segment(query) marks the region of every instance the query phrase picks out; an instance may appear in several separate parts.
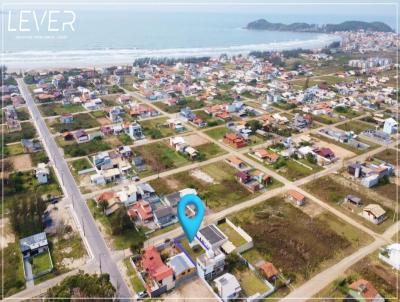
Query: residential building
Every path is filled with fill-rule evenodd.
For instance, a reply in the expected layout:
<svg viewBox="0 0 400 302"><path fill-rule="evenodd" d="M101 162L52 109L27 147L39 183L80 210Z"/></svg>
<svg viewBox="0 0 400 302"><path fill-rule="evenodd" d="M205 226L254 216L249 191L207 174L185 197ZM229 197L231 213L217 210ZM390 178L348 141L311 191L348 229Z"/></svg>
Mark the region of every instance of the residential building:
<svg viewBox="0 0 400 302"><path fill-rule="evenodd" d="M289 190L287 193L288 199L291 201L296 203L296 205L300 206L304 205L305 201L305 196L299 192L298 192L294 190Z"/></svg>
<svg viewBox="0 0 400 302"><path fill-rule="evenodd" d="M349 285L349 290L346 299L353 300L360 302L384 302L385 300L377 291L373 285L368 281L364 279L360 279L356 281Z"/></svg>
<svg viewBox="0 0 400 302"><path fill-rule="evenodd" d="M149 202L142 200L132 205L128 210L128 215L131 217L136 217L143 223L147 223L153 221L154 216L153 215L153 211L151 207Z"/></svg>
<svg viewBox="0 0 400 302"><path fill-rule="evenodd" d="M61 123L66 124L73 123L73 115L70 113L66 113L62 115L61 114L60 121Z"/></svg>
<svg viewBox="0 0 400 302"><path fill-rule="evenodd" d="M202 245L206 247L206 249L215 250L217 249L225 243L228 239L224 233L214 224L211 224L204 227L198 231L196 238Z"/></svg>
<svg viewBox="0 0 400 302"><path fill-rule="evenodd" d="M265 262L258 267L261 273L269 282L273 282L278 278L279 272L274 265L270 262Z"/></svg>
<svg viewBox="0 0 400 302"><path fill-rule="evenodd" d="M144 136L141 125L137 123L133 123L129 125L128 132L129 136L134 140L139 140L144 139Z"/></svg>
<svg viewBox="0 0 400 302"><path fill-rule="evenodd" d="M145 285L147 291L151 297L158 296L170 289L174 288L175 284L173 277L173 269L165 264L161 258L160 254L154 246L149 246L144 249L141 261L141 265L143 269L148 275L147 281Z"/></svg>
<svg viewBox="0 0 400 302"><path fill-rule="evenodd" d="M89 136L85 130L81 129L79 130L77 130L74 134L74 136L78 143L79 142L85 142L89 140Z"/></svg>
<svg viewBox="0 0 400 302"><path fill-rule="evenodd" d="M244 138L233 133L228 133L224 135L223 142L235 148L241 148L247 146L247 142Z"/></svg>
<svg viewBox="0 0 400 302"><path fill-rule="evenodd" d="M365 206L362 211L362 216L366 219L370 221L375 224L379 224L383 222L386 218L386 212L380 205L376 204L370 204L366 206Z"/></svg>
<svg viewBox="0 0 400 302"><path fill-rule="evenodd" d="M23 256L23 258L28 258L48 251L48 244L47 237L45 232L41 232L21 239L19 241L20 249Z"/></svg>
<svg viewBox="0 0 400 302"><path fill-rule="evenodd" d="M185 279L185 277L189 276L193 273L194 273L196 269L195 266L188 257L183 252L173 256L167 261L167 265L173 269L175 282Z"/></svg>
<svg viewBox="0 0 400 302"><path fill-rule="evenodd" d="M379 254L379 259L380 259L388 264L393 268L397 270L400 270L400 243L393 243L383 248Z"/></svg>
<svg viewBox="0 0 400 302"><path fill-rule="evenodd" d="M166 206L159 208L153 212L154 218L154 222L161 228L165 227L172 224L176 222L177 220L176 214L171 206Z"/></svg>
<svg viewBox="0 0 400 302"><path fill-rule="evenodd" d="M229 273L225 273L225 274L219 277L214 280L214 283L217 289L219 295L224 302L227 302L233 299L234 299L238 298L241 291L241 287L238 281L235 276Z"/></svg>
<svg viewBox="0 0 400 302"><path fill-rule="evenodd" d="M392 118L389 118L384 121L383 132L387 133L387 134L391 135L397 132L398 130L398 122Z"/></svg>
<svg viewBox="0 0 400 302"><path fill-rule="evenodd" d="M35 175L37 179L40 184L47 184L49 181L50 172L45 163L39 163L37 168L35 170Z"/></svg>
<svg viewBox="0 0 400 302"><path fill-rule="evenodd" d="M225 254L218 249L214 251L212 250L207 250L205 254L200 255L196 260L196 266L198 275L202 278L206 280L211 280L217 276L223 273L225 264Z"/></svg>

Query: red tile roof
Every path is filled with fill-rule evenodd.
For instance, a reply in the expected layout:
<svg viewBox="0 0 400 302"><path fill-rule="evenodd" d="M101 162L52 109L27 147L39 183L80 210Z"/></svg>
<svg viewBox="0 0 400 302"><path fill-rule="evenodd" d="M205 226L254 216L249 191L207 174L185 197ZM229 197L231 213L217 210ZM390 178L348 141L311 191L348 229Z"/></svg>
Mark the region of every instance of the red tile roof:
<svg viewBox="0 0 400 302"><path fill-rule="evenodd" d="M154 246L150 246L145 248L143 253L142 260L142 267L148 272L150 277L158 282L168 277L172 276L173 272L172 268L171 268L164 264L159 253Z"/></svg>
<svg viewBox="0 0 400 302"><path fill-rule="evenodd" d="M377 291L372 284L368 281L364 279L360 279L356 281L349 285L349 288L358 292L360 292L360 295L364 297L368 302L372 301L376 296L378 293Z"/></svg>

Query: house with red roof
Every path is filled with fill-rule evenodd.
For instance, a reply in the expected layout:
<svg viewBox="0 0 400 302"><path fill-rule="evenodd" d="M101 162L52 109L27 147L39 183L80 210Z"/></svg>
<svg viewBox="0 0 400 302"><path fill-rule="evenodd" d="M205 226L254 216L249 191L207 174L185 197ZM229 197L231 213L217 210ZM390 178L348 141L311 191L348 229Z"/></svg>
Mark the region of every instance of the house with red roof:
<svg viewBox="0 0 400 302"><path fill-rule="evenodd" d="M151 297L156 297L169 290L175 287L175 283L173 277L173 269L165 264L161 258L159 251L153 246L149 246L144 249L142 256L141 263L142 268L147 274L147 278L145 278L146 285L145 286L147 291Z"/></svg>
<svg viewBox="0 0 400 302"><path fill-rule="evenodd" d="M138 218L142 223L146 223L152 221L154 216L153 217L153 212L149 202L142 200L136 203L128 209L128 215L131 217Z"/></svg>
<svg viewBox="0 0 400 302"><path fill-rule="evenodd" d="M346 298L349 298L345 300L347 300L369 302L384 302L385 300L377 291L373 285L368 281L364 279L360 279L356 281L349 285L349 289L348 294Z"/></svg>
<svg viewBox="0 0 400 302"><path fill-rule="evenodd" d="M247 144L246 140L242 137L241 137L236 134L232 133L228 133L224 135L223 141L224 143L229 145L235 148L241 148L247 146Z"/></svg>

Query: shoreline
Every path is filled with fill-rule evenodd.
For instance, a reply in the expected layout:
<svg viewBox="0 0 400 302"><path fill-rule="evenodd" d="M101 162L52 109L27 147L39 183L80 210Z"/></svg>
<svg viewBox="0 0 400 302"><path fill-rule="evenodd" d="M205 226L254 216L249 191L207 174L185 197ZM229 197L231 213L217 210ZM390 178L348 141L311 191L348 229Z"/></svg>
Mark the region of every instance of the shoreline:
<svg viewBox="0 0 400 302"><path fill-rule="evenodd" d="M335 41L340 41L341 37L337 35L321 34L316 39L304 40L291 40L283 42L271 42L263 44L257 44L217 47L187 48L163 49L103 49L81 50L71 50L53 51L49 50L35 51L3 52L2 59L2 64L6 65L9 71L15 72L36 70L40 71L45 70L59 69L82 68L105 67L107 66L132 64L135 59L146 57L164 57L179 58L209 56L213 58L218 57L222 54L233 55L246 55L253 51L278 51L295 49L299 48L306 49L319 49L324 47Z"/></svg>

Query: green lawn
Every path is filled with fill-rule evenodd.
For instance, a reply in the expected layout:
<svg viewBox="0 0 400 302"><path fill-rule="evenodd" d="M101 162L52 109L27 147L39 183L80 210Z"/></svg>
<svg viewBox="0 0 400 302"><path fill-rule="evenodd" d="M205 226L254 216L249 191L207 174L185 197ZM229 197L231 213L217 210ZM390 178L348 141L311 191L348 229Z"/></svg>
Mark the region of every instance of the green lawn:
<svg viewBox="0 0 400 302"><path fill-rule="evenodd" d="M87 113L81 113L73 116L73 121L74 122L65 124L66 123L61 123L59 119L58 118L56 122L50 124L51 129L55 131L60 133L68 131L72 131L80 129L88 129L93 128L101 126L100 125L94 117Z"/></svg>
<svg viewBox="0 0 400 302"><path fill-rule="evenodd" d="M147 165L152 173L157 173L183 166L189 163L189 160L185 157L177 152L168 145L167 141L161 141L147 144L134 148L135 153L142 156L146 165Z"/></svg>
<svg viewBox="0 0 400 302"><path fill-rule="evenodd" d="M219 156L226 153L224 150L217 145L212 142L197 146L194 148L199 151L199 153L203 154L205 157L205 159L209 159L213 157Z"/></svg>
<svg viewBox="0 0 400 302"><path fill-rule="evenodd" d="M86 110L82 105L78 104L72 104L64 105L60 103L52 103L48 104L45 104L38 106L39 110L43 116L47 117L49 116L53 116L60 115L68 113L73 113L86 111Z"/></svg>
<svg viewBox="0 0 400 302"><path fill-rule="evenodd" d="M125 258L123 262L127 269L127 273L132 286L135 292L138 293L144 291L145 289L143 284L137 275L130 261L129 257L127 258Z"/></svg>
<svg viewBox="0 0 400 302"><path fill-rule="evenodd" d="M234 177L236 170L221 160L220 162L215 163L204 166L199 169L207 174L214 179L214 183L207 183L193 176L187 171L171 175L167 177L157 179L150 182L150 183L159 194L168 194L188 187L196 189L199 195L208 207L216 211L218 211L243 201L254 197L258 195L258 193L252 194L243 186L238 183Z"/></svg>
<svg viewBox="0 0 400 302"><path fill-rule="evenodd" d="M79 143L74 142L63 145L62 146L64 150L65 155L72 157L85 156L90 155L103 151L112 149L112 146L107 142L101 138L95 138L88 142L82 143L77 144ZM57 141L60 142L60 140Z"/></svg>
<svg viewBox="0 0 400 302"><path fill-rule="evenodd" d="M102 211L97 207L94 200L88 200L87 203L90 210L94 218L100 222L104 228L106 233L112 240L112 244L114 248L118 250L130 248L134 244L144 241L144 233L140 232L133 229L126 229L122 234L118 235L111 235L111 216L104 215Z"/></svg>
<svg viewBox="0 0 400 302"><path fill-rule="evenodd" d="M53 196L60 196L62 193L61 189L55 176L54 171L50 169L51 173L50 176L50 180L48 184L39 184L37 180L34 176L31 171L23 172L17 172L10 175L7 181L4 182L4 201L3 199L4 210L7 210L12 203L16 203L21 201L27 199L31 200L32 198L41 197L47 198L48 195Z"/></svg>
<svg viewBox="0 0 400 302"><path fill-rule="evenodd" d="M364 131L370 129L375 129L375 125L361 121L357 120L353 120L343 124L342 124L336 127L336 128L341 129L345 131L354 131L354 133L359 134Z"/></svg>
<svg viewBox="0 0 400 302"><path fill-rule="evenodd" d="M30 139L35 137L36 135L36 129L34 126L31 122L24 122L20 124L21 126L21 130L19 131L11 132L7 132L6 127L4 128L5 132L3 135L3 143L6 144L17 142L21 141L21 139Z"/></svg>
<svg viewBox="0 0 400 302"><path fill-rule="evenodd" d="M268 286L258 277L256 275L254 272L247 268L246 269L242 271L237 271L239 270L234 271L234 274L238 280L244 293L246 297L249 297L257 293L263 293L269 290Z"/></svg>
<svg viewBox="0 0 400 302"><path fill-rule="evenodd" d="M140 121L140 123L143 129L145 136L150 137L153 139L158 139L166 137L175 135L176 131L166 125L167 118L165 117L159 117L161 118L157 118Z"/></svg>
<svg viewBox="0 0 400 302"><path fill-rule="evenodd" d="M79 171L88 169L93 167L90 162L87 158L82 158L75 160L71 162L71 166L73 167L76 172L80 172Z"/></svg>
<svg viewBox="0 0 400 302"><path fill-rule="evenodd" d="M222 126L220 127L214 128L206 131L204 132L212 138L216 140L219 140L223 138L226 133L228 133L229 130L226 127Z"/></svg>
<svg viewBox="0 0 400 302"><path fill-rule="evenodd" d="M219 118L216 118L211 115L207 113L203 110L199 110L194 112L195 115L200 118L206 123L207 123L207 127L211 127L223 124L224 122L225 121Z"/></svg>
<svg viewBox="0 0 400 302"><path fill-rule="evenodd" d="M5 146L4 155L11 156L19 155L23 153L24 153L24 151L23 147L21 143L16 143L14 144L10 144Z"/></svg>
<svg viewBox="0 0 400 302"><path fill-rule="evenodd" d="M48 252L44 252L31 258L32 268L32 272L34 276L35 276L48 270L52 268L52 264L49 253Z"/></svg>
<svg viewBox="0 0 400 302"><path fill-rule="evenodd" d="M334 124L340 121L340 119L336 117L331 116L323 114L319 114L321 115L314 115L312 116L313 120L324 124Z"/></svg>
<svg viewBox="0 0 400 302"><path fill-rule="evenodd" d="M236 247L238 247L246 243L246 241L241 235L225 222L223 223L218 225L218 227L229 239Z"/></svg>
<svg viewBox="0 0 400 302"><path fill-rule="evenodd" d="M317 164L313 164L304 159L300 159L295 161L294 159L281 159L278 161L282 162L283 166L278 168L274 165L264 164L269 168L273 169L281 175L291 181L295 181L323 170L323 168Z"/></svg>
<svg viewBox="0 0 400 302"><path fill-rule="evenodd" d="M10 296L24 289L25 289L25 280L23 267L22 258L18 243L11 243L0 252L3 258L0 264L2 274L0 275L1 283L3 285L3 289L2 293L4 297Z"/></svg>
<svg viewBox="0 0 400 302"><path fill-rule="evenodd" d="M182 237L182 238L179 242L183 249L186 251L193 261L197 261L195 260L201 255L205 253L204 249L199 245L197 245L192 248L189 245L188 241L186 237Z"/></svg>
<svg viewBox="0 0 400 302"><path fill-rule="evenodd" d="M186 107L190 107L192 110L201 108L205 105L203 101L198 100L194 97L185 97L184 100L180 100L179 104L174 105L170 106L169 105L162 102L155 102L154 105L156 106L161 110L170 113L175 113L180 112L181 109Z"/></svg>
<svg viewBox="0 0 400 302"><path fill-rule="evenodd" d="M362 191L359 190L359 185L355 184L344 185L343 182L346 180L334 175L330 175L313 180L305 185L303 188L323 201L328 203L334 206L342 212L377 232L382 232L391 224L394 213L392 209L384 206L381 201L368 195L368 190L360 187ZM340 205L348 194L360 197L362 200L364 206L372 203L381 205L386 212L389 218L378 226L369 221L358 215L362 208L354 208L352 211Z"/></svg>
<svg viewBox="0 0 400 302"><path fill-rule="evenodd" d="M53 235L48 237L49 242L50 246L51 256L54 262L55 270L59 273L63 273L69 270L63 263L64 259L67 259L73 262L85 256L86 252L84 245L80 236L78 233L71 233L66 236L57 236Z"/></svg>

